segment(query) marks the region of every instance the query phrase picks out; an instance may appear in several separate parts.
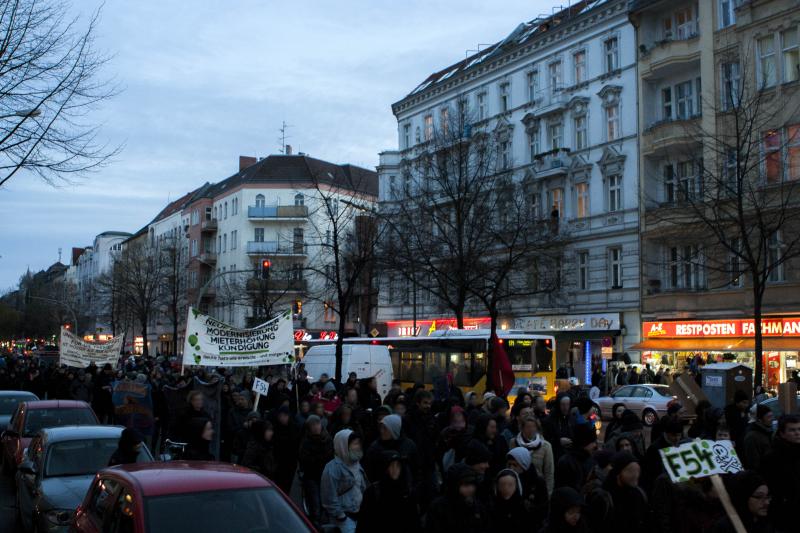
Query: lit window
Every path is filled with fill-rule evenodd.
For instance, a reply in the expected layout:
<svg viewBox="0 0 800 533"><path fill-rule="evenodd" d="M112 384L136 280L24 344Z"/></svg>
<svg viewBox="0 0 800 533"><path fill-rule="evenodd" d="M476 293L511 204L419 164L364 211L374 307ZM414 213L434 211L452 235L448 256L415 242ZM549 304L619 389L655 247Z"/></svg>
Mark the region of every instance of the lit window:
<svg viewBox="0 0 800 533"><path fill-rule="evenodd" d="M589 185L586 183L580 183L575 185L576 201L575 207L576 209L576 218L585 218L589 216Z"/></svg>
<svg viewBox="0 0 800 533"><path fill-rule="evenodd" d="M764 134L763 147L764 145L764 156L765 178L768 183L780 183L782 176L781 145L782 145L781 132L778 130L770 130Z"/></svg>
<svg viewBox="0 0 800 533"><path fill-rule="evenodd" d="M557 219L561 217L563 213L563 188L555 188L548 191L548 195L549 205L551 209L551 217Z"/></svg>
<svg viewBox="0 0 800 533"><path fill-rule="evenodd" d="M434 126L433 125L433 115L426 115L424 118L424 141L428 141L432 140L434 131L433 130Z"/></svg>
<svg viewBox="0 0 800 533"><path fill-rule="evenodd" d="M443 135L447 135L449 131L449 107L445 107L440 110L440 127Z"/></svg>

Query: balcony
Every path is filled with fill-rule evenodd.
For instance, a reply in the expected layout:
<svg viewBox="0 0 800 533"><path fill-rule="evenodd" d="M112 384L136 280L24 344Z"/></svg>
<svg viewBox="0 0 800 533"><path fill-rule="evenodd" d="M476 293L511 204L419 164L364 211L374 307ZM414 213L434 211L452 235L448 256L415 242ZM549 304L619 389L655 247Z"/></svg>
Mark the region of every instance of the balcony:
<svg viewBox="0 0 800 533"><path fill-rule="evenodd" d="M246 287L248 291L257 292L265 291L270 293L297 292L307 292L307 281L304 279L276 279L272 278L267 280L263 280L259 278L249 278L246 283Z"/></svg>
<svg viewBox="0 0 800 533"><path fill-rule="evenodd" d="M199 261L203 263L210 264L216 264L217 260L217 254L213 252L204 252L199 255Z"/></svg>
<svg viewBox="0 0 800 533"><path fill-rule="evenodd" d="M700 39L695 26L687 29L684 36L662 39L662 40L640 45L639 52L640 52L641 74L642 79L648 80L670 76L674 73L686 69L689 64L695 64L698 69L701 52Z"/></svg>
<svg viewBox="0 0 800 533"><path fill-rule="evenodd" d="M537 118L553 113L564 111L566 109L570 99L570 94L561 88L557 88L555 91L548 89L542 90L537 93L536 101L537 103L534 110L531 115Z"/></svg>
<svg viewBox="0 0 800 533"><path fill-rule="evenodd" d="M307 256L304 242L280 241L248 241L246 247L246 251L248 255L268 255L272 257L277 256L286 256L303 257Z"/></svg>
<svg viewBox="0 0 800 533"><path fill-rule="evenodd" d="M644 156L658 156L681 149L690 150L701 143L702 134L699 114L690 118L681 120L666 120L653 123L643 131L642 136L643 143L641 149Z"/></svg>
<svg viewBox="0 0 800 533"><path fill-rule="evenodd" d="M292 221L305 220L308 216L308 207L304 206L286 205L282 206L248 206L248 218L254 220Z"/></svg>
<svg viewBox="0 0 800 533"><path fill-rule="evenodd" d="M534 158L534 167L537 177L550 177L565 174L570 166L572 161L569 149L561 148L538 154Z"/></svg>
<svg viewBox="0 0 800 533"><path fill-rule="evenodd" d="M214 232L218 229L217 219L209 219L207 220L203 220L201 224L201 232Z"/></svg>

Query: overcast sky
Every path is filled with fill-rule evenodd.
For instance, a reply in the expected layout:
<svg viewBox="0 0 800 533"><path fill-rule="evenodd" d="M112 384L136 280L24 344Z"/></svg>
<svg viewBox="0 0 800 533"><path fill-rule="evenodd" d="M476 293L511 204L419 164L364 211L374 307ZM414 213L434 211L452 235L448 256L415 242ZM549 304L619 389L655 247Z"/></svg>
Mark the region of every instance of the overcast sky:
<svg viewBox="0 0 800 533"><path fill-rule="evenodd" d="M278 151L278 130L283 120L290 124L288 144L321 159L375 168L380 150L396 148L396 122L389 106L409 92L429 74L464 58L466 50L502 39L520 23L550 11L560 0L447 1L331 0L282 1L272 0L108 0L103 10L97 43L100 49L114 56L105 73L120 82L124 92L103 105L96 118L104 124L103 137L125 148L112 164L77 185L55 189L39 183L31 175L17 174L0 192L0 291L13 286L28 267L35 272L57 261L59 247L63 249L63 262L68 264L71 247L91 245L96 234L109 230L135 232L152 219L167 202L208 181L218 181L236 172L239 154L264 156ZM73 8L90 10L96 0L76 0Z"/></svg>

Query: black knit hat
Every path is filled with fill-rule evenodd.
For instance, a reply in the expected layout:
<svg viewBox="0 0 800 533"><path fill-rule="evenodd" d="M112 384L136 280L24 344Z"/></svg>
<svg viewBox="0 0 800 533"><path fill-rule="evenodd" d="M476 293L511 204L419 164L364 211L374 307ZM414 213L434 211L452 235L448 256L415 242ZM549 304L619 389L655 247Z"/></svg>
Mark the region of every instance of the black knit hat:
<svg viewBox="0 0 800 533"><path fill-rule="evenodd" d="M573 432L573 444L575 448L583 448L591 443L596 442L597 438L596 432L594 426L587 423L576 425Z"/></svg>

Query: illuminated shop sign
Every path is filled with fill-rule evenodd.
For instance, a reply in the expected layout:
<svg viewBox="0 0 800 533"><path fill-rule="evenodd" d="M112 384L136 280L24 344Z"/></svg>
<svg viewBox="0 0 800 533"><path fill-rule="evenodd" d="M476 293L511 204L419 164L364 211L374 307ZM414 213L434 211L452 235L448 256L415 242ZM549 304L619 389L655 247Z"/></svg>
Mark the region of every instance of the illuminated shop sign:
<svg viewBox="0 0 800 533"><path fill-rule="evenodd" d="M643 338L697 338L710 337L714 338L737 337L753 337L756 333L753 319L733 319L729 320L683 321L643 322ZM763 336L776 337L800 337L800 317L780 318L762 318L761 330Z"/></svg>

